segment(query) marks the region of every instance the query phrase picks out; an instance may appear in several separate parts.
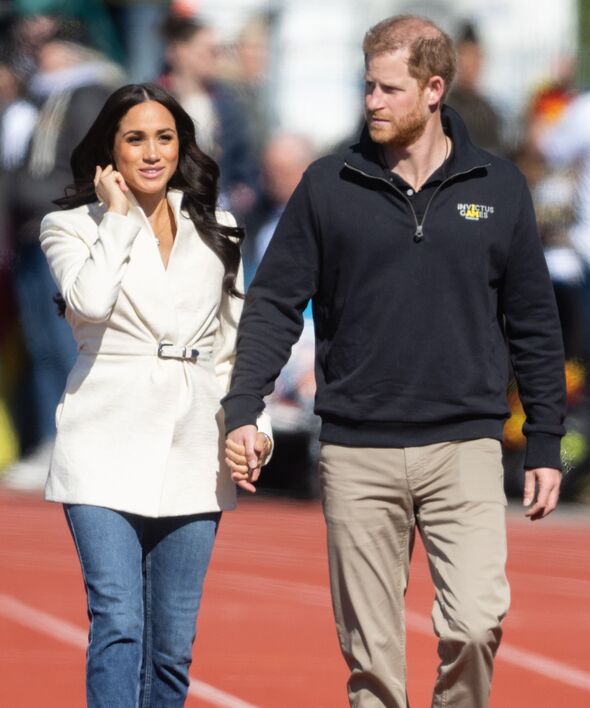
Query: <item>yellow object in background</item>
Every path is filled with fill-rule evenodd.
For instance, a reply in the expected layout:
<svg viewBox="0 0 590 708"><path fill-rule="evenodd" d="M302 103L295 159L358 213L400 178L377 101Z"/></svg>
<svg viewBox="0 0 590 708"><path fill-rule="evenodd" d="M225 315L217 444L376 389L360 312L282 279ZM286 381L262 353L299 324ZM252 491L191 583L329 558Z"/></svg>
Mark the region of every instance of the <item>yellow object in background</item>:
<svg viewBox="0 0 590 708"><path fill-rule="evenodd" d="M16 461L19 455L19 448L17 436L7 409L5 402L0 399L0 472L8 467Z"/></svg>

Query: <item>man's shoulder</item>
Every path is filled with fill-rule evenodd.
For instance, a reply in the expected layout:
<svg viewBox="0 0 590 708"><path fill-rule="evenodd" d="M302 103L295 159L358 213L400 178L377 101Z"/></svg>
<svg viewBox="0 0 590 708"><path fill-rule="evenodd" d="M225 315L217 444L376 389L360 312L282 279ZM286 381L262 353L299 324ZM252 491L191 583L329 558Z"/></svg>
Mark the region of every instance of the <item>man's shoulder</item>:
<svg viewBox="0 0 590 708"><path fill-rule="evenodd" d="M482 148L477 147L477 152L479 153L482 164L485 164L489 175L496 183L501 182L512 188L525 182L525 178L519 167L511 160L505 157L494 154Z"/></svg>
<svg viewBox="0 0 590 708"><path fill-rule="evenodd" d="M347 151L339 151L324 155L311 163L307 168L306 173L312 182L319 181L336 176L345 164Z"/></svg>

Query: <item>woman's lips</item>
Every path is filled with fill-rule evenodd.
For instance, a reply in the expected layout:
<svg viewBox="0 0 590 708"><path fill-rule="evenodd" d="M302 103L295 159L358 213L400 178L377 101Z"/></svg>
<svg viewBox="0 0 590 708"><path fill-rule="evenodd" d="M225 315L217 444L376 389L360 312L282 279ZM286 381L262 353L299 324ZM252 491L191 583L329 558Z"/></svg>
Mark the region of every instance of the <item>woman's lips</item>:
<svg viewBox="0 0 590 708"><path fill-rule="evenodd" d="M148 179L154 179L158 177L163 173L164 169L162 166L158 168L144 168L138 169L141 175Z"/></svg>

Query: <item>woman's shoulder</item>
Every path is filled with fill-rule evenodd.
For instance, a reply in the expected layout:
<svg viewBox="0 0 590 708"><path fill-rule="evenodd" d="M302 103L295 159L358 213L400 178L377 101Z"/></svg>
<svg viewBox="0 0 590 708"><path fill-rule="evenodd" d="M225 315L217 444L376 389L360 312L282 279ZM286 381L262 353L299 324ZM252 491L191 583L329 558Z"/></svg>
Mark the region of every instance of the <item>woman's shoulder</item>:
<svg viewBox="0 0 590 708"><path fill-rule="evenodd" d="M104 215L104 206L98 202L93 202L68 209L56 210L45 215L41 223L41 232L51 229L65 229L74 227L83 230L96 227Z"/></svg>
<svg viewBox="0 0 590 708"><path fill-rule="evenodd" d="M218 223L224 226L230 226L235 227L237 224L236 220L232 213L224 209L218 208L215 213L216 219Z"/></svg>

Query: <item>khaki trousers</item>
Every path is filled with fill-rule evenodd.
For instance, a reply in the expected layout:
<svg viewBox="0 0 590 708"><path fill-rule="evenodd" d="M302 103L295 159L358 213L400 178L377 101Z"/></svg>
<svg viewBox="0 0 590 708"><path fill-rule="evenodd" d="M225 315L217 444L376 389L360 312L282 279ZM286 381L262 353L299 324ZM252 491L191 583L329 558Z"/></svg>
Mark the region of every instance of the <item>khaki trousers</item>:
<svg viewBox="0 0 590 708"><path fill-rule="evenodd" d="M450 442L411 448L355 448L323 443L320 460L320 478L323 508L326 521L332 602L341 649L350 669L348 688L350 705L356 708L404 708L408 705L406 691L404 596L408 583L411 552L416 527L425 545L435 592L432 616L440 660L432 702L432 707L483 708L488 705L494 657L502 635L501 624L509 605L509 589L505 573L506 551L505 504L500 442L490 439Z"/></svg>

